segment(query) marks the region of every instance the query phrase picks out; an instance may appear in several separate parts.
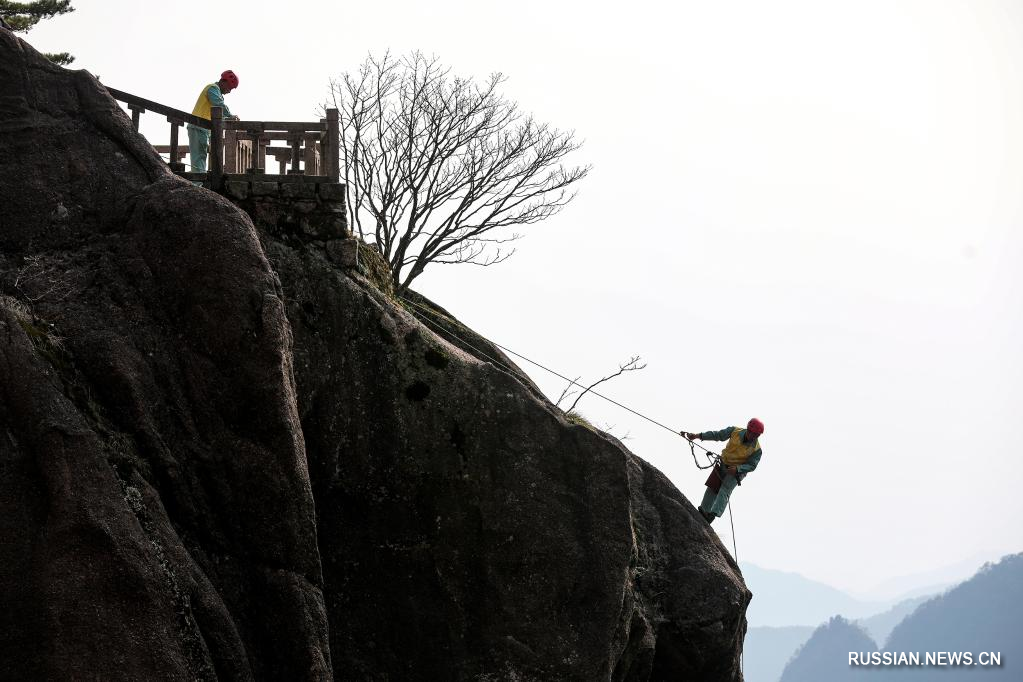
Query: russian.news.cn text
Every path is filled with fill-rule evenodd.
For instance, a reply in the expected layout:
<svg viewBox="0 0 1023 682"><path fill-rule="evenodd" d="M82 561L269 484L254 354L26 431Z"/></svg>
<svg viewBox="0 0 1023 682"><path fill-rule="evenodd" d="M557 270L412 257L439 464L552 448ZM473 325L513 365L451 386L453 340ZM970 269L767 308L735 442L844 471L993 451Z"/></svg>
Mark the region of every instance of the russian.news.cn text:
<svg viewBox="0 0 1023 682"><path fill-rule="evenodd" d="M1002 657L1000 652L941 652L849 652L848 657L849 666L857 666L878 667L882 666L901 667L921 666L942 667L964 667L969 666L998 667L1002 666Z"/></svg>

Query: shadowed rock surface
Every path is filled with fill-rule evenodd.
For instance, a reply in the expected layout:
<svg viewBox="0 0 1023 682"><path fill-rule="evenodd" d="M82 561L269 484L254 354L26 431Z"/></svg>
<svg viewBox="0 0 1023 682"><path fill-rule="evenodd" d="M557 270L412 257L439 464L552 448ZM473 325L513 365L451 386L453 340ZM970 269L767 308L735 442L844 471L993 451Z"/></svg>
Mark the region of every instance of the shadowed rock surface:
<svg viewBox="0 0 1023 682"><path fill-rule="evenodd" d="M471 348L449 334L469 335L425 298L412 297L449 331L439 336L390 295L367 266L345 272L329 258L330 244L287 235L257 223L226 199L174 177L92 76L53 66L23 42L0 30L0 538L0 675L3 679L674 680L737 680L749 593L723 545L666 477L605 435L568 422L496 348L474 335Z"/></svg>

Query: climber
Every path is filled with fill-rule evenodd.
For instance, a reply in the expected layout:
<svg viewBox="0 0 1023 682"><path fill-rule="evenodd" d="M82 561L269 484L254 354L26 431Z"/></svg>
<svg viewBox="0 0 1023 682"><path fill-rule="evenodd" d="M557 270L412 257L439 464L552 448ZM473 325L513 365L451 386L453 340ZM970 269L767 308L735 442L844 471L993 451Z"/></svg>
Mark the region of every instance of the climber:
<svg viewBox="0 0 1023 682"><path fill-rule="evenodd" d="M233 90L238 87L239 79L232 70L227 70L222 73L218 82L205 86L198 98L192 112L194 116L210 120L212 107L222 107L224 118L237 120L237 117L232 115L222 96L228 94ZM186 125L188 136L191 168L192 172L206 172L206 163L210 139L210 130L190 124Z"/></svg>
<svg viewBox="0 0 1023 682"><path fill-rule="evenodd" d="M708 523L721 516L726 508L731 494L736 485L740 484L746 474L756 469L762 455L758 437L764 433L764 425L757 417L749 420L746 429L733 426L717 431L695 433L681 432L681 435L691 441L696 440L728 441L706 484L708 486L698 510Z"/></svg>

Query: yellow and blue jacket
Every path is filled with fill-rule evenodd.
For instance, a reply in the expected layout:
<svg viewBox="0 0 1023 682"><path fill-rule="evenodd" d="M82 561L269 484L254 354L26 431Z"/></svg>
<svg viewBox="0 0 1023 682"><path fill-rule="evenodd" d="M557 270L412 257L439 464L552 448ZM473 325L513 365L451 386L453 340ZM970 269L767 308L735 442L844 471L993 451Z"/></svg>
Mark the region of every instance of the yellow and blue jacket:
<svg viewBox="0 0 1023 682"><path fill-rule="evenodd" d="M211 120L211 111L212 107L222 107L224 119L232 115L224 100L224 97L217 83L211 83L204 87L198 98L192 113L195 116L203 118L207 120Z"/></svg>
<svg viewBox="0 0 1023 682"><path fill-rule="evenodd" d="M756 469L762 455L762 450L757 439L752 443L745 443L746 430L733 426L717 431L702 432L698 435L701 439L715 441L728 441L721 454L722 461L728 466L736 466L738 474L743 475Z"/></svg>

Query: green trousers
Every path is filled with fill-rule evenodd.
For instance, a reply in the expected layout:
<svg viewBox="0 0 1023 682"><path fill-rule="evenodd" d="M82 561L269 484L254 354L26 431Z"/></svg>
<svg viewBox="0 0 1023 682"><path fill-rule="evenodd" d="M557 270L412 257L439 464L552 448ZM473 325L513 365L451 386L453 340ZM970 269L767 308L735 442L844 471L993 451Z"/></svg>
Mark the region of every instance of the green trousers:
<svg viewBox="0 0 1023 682"><path fill-rule="evenodd" d="M721 517L726 509L731 494L738 482L735 476L727 474L724 478L717 494L709 486L706 490L700 505L700 509L717 517Z"/></svg>
<svg viewBox="0 0 1023 682"><path fill-rule="evenodd" d="M206 172L207 168L207 156L209 148L210 136L210 131L203 128L193 126L190 124L186 127L189 141L190 163L192 172Z"/></svg>

